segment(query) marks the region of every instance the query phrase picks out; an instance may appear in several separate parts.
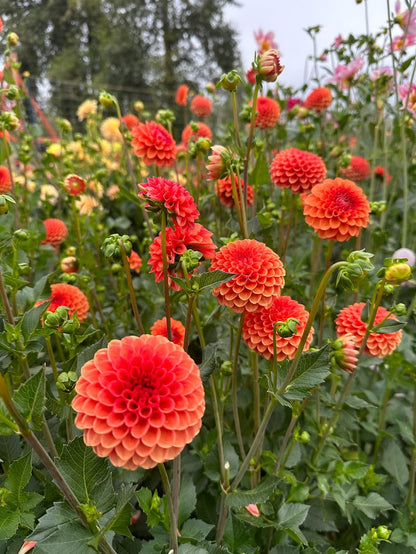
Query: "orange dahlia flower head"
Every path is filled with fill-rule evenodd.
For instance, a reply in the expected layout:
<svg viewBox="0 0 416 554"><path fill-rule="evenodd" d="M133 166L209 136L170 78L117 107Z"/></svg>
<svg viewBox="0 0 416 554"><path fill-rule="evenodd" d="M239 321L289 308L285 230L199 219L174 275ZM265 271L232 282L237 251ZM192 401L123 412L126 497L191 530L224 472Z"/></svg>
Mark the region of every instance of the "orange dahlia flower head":
<svg viewBox="0 0 416 554"><path fill-rule="evenodd" d="M128 131L131 131L135 126L139 124L139 119L133 114L127 114L121 118L121 121L125 124Z"/></svg>
<svg viewBox="0 0 416 554"><path fill-rule="evenodd" d="M142 260L138 253L133 250L132 250L129 256L127 256L128 263L131 270L135 271L136 273L140 273L141 268L142 264Z"/></svg>
<svg viewBox="0 0 416 554"><path fill-rule="evenodd" d="M185 334L185 328L181 322L181 321L171 318L171 328L172 342L179 345L179 346L183 347ZM156 321L153 325L150 330L151 334L155 336L159 335L163 336L167 338L167 320L165 316L164 318Z"/></svg>
<svg viewBox="0 0 416 554"><path fill-rule="evenodd" d="M324 181L327 172L325 164L322 159L317 155L309 152L294 148L290 148L278 152L271 163L270 172L271 179L275 186L283 188L291 188L294 193L299 193L311 190L316 185Z"/></svg>
<svg viewBox="0 0 416 554"><path fill-rule="evenodd" d="M44 226L46 235L41 244L45 244L50 245L56 248L65 240L68 235L68 230L66 224L62 220L55 218L50 218L43 221Z"/></svg>
<svg viewBox="0 0 416 554"><path fill-rule="evenodd" d="M89 303L85 294L77 287L66 283L51 284L51 297L47 300L52 301L47 311L55 312L58 307L63 306L69 308L68 314L70 318L76 312L78 320L80 323L87 317L89 309Z"/></svg>
<svg viewBox="0 0 416 554"><path fill-rule="evenodd" d="M186 125L182 132L181 139L182 143L187 147L190 140L195 141L200 138L205 138L212 139L212 132L209 126L203 122L196 122L193 124L197 126L197 130L194 130L190 124Z"/></svg>
<svg viewBox="0 0 416 554"><path fill-rule="evenodd" d="M215 192L218 197L220 202L225 206L232 209L235 205L233 195L231 176L230 178L229 176L218 180L215 186ZM247 205L252 205L254 196L253 193L253 189L251 185L248 185L247 190ZM239 189L238 184L238 179L237 175L234 175L235 184L236 184L237 195L240 201ZM243 190L243 183L241 179L240 181L241 190Z"/></svg>
<svg viewBox="0 0 416 554"><path fill-rule="evenodd" d="M309 94L305 100L304 105L308 110L315 110L318 114L330 106L332 102L332 94L330 89L326 87L318 87Z"/></svg>
<svg viewBox="0 0 416 554"><path fill-rule="evenodd" d="M0 194L3 194L9 192L12 188L12 184L10 172L8 168L2 165L0 165Z"/></svg>
<svg viewBox="0 0 416 554"><path fill-rule="evenodd" d="M351 180L355 182L360 182L368 178L370 174L370 166L368 162L365 158L358 156L352 156L349 166L345 168L340 168L340 172L341 176L347 179Z"/></svg>
<svg viewBox="0 0 416 554"><path fill-rule="evenodd" d="M150 165L154 164L159 167L172 167L176 158L176 145L174 140L170 133L160 124L154 121L142 123L140 121L139 124L133 127L131 131L132 139L131 144L134 154L141 159L145 165Z"/></svg>
<svg viewBox="0 0 416 554"><path fill-rule="evenodd" d="M197 95L193 97L193 98L190 104L190 109L193 114L200 118L206 118L211 114L212 110L212 104L209 98L201 95Z"/></svg>
<svg viewBox="0 0 416 554"><path fill-rule="evenodd" d="M236 274L227 282L222 284L218 287L214 288L213 293L217 298L218 302L231 308L237 313L248 312L254 312L262 308L269 308L273 301L273 297L279 295L284 285L285 270L279 256L264 244L253 239L244 239L229 243L216 252L209 270L219 270Z"/></svg>
<svg viewBox="0 0 416 554"><path fill-rule="evenodd" d="M181 106L186 106L187 104L187 97L189 89L189 87L185 84L181 84L178 88L176 94L175 100L176 104L180 105Z"/></svg>
<svg viewBox="0 0 416 554"><path fill-rule="evenodd" d="M200 430L205 404L204 392L198 366L182 348L161 336L142 335L125 337L120 340L111 340L106 348L98 350L93 358L82 367L81 376L76 385L76 395L71 405L76 412L75 425L84 431L84 443L92 447L99 457L108 457L113 465L131 470L141 467L147 469L175 458Z"/></svg>
<svg viewBox="0 0 416 554"><path fill-rule="evenodd" d="M255 127L259 127L261 129L269 129L274 127L278 121L280 117L281 110L279 105L277 101L269 97L265 96L259 96L257 100L256 109L257 114L255 121Z"/></svg>

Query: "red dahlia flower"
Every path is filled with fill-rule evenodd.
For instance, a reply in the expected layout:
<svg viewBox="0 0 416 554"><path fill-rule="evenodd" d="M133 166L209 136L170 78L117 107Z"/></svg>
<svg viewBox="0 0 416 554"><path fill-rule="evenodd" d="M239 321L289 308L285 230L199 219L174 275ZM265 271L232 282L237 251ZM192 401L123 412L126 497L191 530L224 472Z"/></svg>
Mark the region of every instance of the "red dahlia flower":
<svg viewBox="0 0 416 554"><path fill-rule="evenodd" d="M193 98L190 104L190 109L192 113L198 117L202 118L206 118L211 114L212 110L212 104L209 98L205 97L201 95L197 95L193 97Z"/></svg>
<svg viewBox="0 0 416 554"><path fill-rule="evenodd" d="M218 180L215 186L215 191L221 203L225 206L232 209L235 205L233 197L231 177L226 177ZM253 203L253 189L251 185L248 185L247 190L247 204L250 205ZM238 181L237 175L234 175L237 193L238 198L240 198L239 192ZM243 191L243 183L240 178L240 186Z"/></svg>
<svg viewBox="0 0 416 554"><path fill-rule="evenodd" d="M182 348L161 336L144 335L124 337L120 340L111 340L106 348L98 350L93 359L84 364L81 370L81 376L76 385L77 394L71 405L77 413L74 424L84 431L84 443L92 447L98 456L108 457L113 465L131 470L141 467L147 469L174 458L191 442L200 429L205 406L204 393L198 366Z"/></svg>
<svg viewBox="0 0 416 554"><path fill-rule="evenodd" d="M313 227L320 237L344 242L354 236L358 236L362 228L367 226L369 219L370 208L368 200L361 188L351 181L339 178L333 179L327 179L313 188L310 194L303 199L305 220L307 224Z"/></svg>
<svg viewBox="0 0 416 554"><path fill-rule="evenodd" d="M216 252L211 264L210 270L218 269L230 273L237 274L226 283L222 283L219 287L214 288L213 293L217 298L219 303L228 306L238 313L245 311L252 312L262 308L270 308L274 296L278 296L284 285L285 270L279 256L264 244L255 240L245 239L229 243Z"/></svg>
<svg viewBox="0 0 416 554"><path fill-rule="evenodd" d="M357 348L360 348L366 331L367 324L361 320L361 314L365 304L366 303L363 302L354 304L342 309L335 321L337 335L342 336L350 332L354 337ZM400 343L402 338L402 330L391 333L381 333L371 332L368 338L364 352L371 356L382 358L393 352ZM374 325L381 323L385 318L397 321L397 318L382 306L377 309Z"/></svg>
<svg viewBox="0 0 416 554"><path fill-rule="evenodd" d="M77 196L83 193L86 187L86 180L81 177L75 174L69 174L64 179L63 186L65 190L69 195L73 196Z"/></svg>
<svg viewBox="0 0 416 554"><path fill-rule="evenodd" d="M65 240L68 234L68 230L65 223L61 219L51 218L43 221L46 233L45 239L40 244L47 244L55 247L56 248Z"/></svg>
<svg viewBox="0 0 416 554"><path fill-rule="evenodd" d="M322 182L326 176L326 167L322 159L318 156L312 153L294 148L290 148L277 153L271 164L270 169L271 179L275 186L286 188L291 188L294 193L309 191L316 185Z"/></svg>
<svg viewBox="0 0 416 554"><path fill-rule="evenodd" d="M130 131L133 138L131 144L134 152L138 157L143 159L144 164L149 165L155 164L159 167L172 167L176 158L176 146L173 138L167 130L159 123L153 121L142 123L140 122Z"/></svg>
<svg viewBox="0 0 416 554"><path fill-rule="evenodd" d="M365 158L358 156L352 156L350 164L347 168L340 168L340 173L343 178L349 179L355 182L359 182L364 180L369 177L370 173L370 166L368 162Z"/></svg>
<svg viewBox="0 0 416 554"><path fill-rule="evenodd" d="M129 131L131 131L135 126L139 124L139 119L133 114L127 114L121 118L121 120L126 126Z"/></svg>
<svg viewBox="0 0 416 554"><path fill-rule="evenodd" d="M51 296L49 299L51 303L48 308L48 311L55 312L58 307L63 306L70 308L68 314L70 318L76 311L77 317L80 323L87 317L89 306L88 300L85 294L77 287L66 283L51 284Z"/></svg>
<svg viewBox="0 0 416 554"><path fill-rule="evenodd" d="M296 332L290 337L282 337L276 334L277 360L281 361L286 358L293 359L301 339L309 314L303 306L288 296L279 296L273 298L272 305L268 308L262 308L253 313L246 313L243 328L243 336L246 343L250 348L267 359L273 358L273 332L274 324L280 321L284 322L293 317L299 321ZM308 349L313 337L313 328L311 328L305 345L304 350Z"/></svg>
<svg viewBox="0 0 416 554"><path fill-rule="evenodd" d="M212 132L209 126L202 122L197 122L193 124L198 126L198 128L195 132L192 128L190 124L186 125L182 133L181 139L183 144L186 146L188 146L190 140L195 141L200 138L205 138L212 139Z"/></svg>
<svg viewBox="0 0 416 554"><path fill-rule="evenodd" d="M135 271L136 273L140 273L140 271L142 264L142 260L138 253L133 250L132 250L130 254L127 258L129 265L130 269Z"/></svg>
<svg viewBox="0 0 416 554"><path fill-rule="evenodd" d="M179 105L182 106L186 106L187 104L187 96L189 89L189 87L185 84L183 84L178 87L176 94L175 102Z"/></svg>
<svg viewBox="0 0 416 554"><path fill-rule="evenodd" d="M171 324L172 342L179 345L179 346L183 347L184 341L185 332L185 328L182 323L178 320L171 318ZM165 316L164 318L156 321L153 325L150 330L151 334L155 336L159 335L163 336L167 338L167 321Z"/></svg>
<svg viewBox="0 0 416 554"><path fill-rule="evenodd" d="M318 87L309 94L305 100L304 105L308 110L314 110L318 113L329 107L332 101L332 94L330 89L326 87Z"/></svg>
<svg viewBox="0 0 416 554"><path fill-rule="evenodd" d="M0 194L3 194L8 192L12 190L12 185L10 173L8 168L2 165L0 165Z"/></svg>
<svg viewBox="0 0 416 554"><path fill-rule="evenodd" d="M255 127L260 127L260 129L266 129L273 128L276 124L280 117L280 107L277 101L273 99L266 96L260 96L257 100L256 109L257 113L255 121Z"/></svg>
<svg viewBox="0 0 416 554"><path fill-rule="evenodd" d="M383 182L385 181L386 184L389 184L392 178L391 174L388 173L384 167L380 166L376 166L374 169L374 174L377 179Z"/></svg>

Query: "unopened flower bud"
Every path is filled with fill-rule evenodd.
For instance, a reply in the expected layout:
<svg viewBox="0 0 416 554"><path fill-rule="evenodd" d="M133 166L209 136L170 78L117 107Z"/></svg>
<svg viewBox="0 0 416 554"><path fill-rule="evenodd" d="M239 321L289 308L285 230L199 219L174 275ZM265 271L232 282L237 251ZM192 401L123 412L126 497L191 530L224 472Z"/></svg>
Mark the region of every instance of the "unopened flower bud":
<svg viewBox="0 0 416 554"><path fill-rule="evenodd" d="M61 269L64 273L76 273L78 270L78 264L77 259L73 256L68 256L64 258L63 258L60 263Z"/></svg>
<svg viewBox="0 0 416 554"><path fill-rule="evenodd" d="M391 311L395 314L399 316L403 316L407 314L407 309L406 305L402 303L398 303Z"/></svg>
<svg viewBox="0 0 416 554"><path fill-rule="evenodd" d="M29 238L29 234L27 230L25 229L16 229L13 234L14 237L20 240L26 240Z"/></svg>
<svg viewBox="0 0 416 554"><path fill-rule="evenodd" d="M228 91L232 92L235 91L238 85L241 81L241 78L235 70L233 70L228 73L222 75L216 86L217 88L221 87Z"/></svg>
<svg viewBox="0 0 416 554"><path fill-rule="evenodd" d="M356 369L358 358L358 349L356 345L354 336L350 333L346 333L345 335L341 336L335 341L331 345L330 359L333 365L351 373Z"/></svg>
<svg viewBox="0 0 416 554"><path fill-rule="evenodd" d="M209 162L207 166L208 174L208 180L216 180L222 178L226 172L228 164L227 162L231 162L232 157L231 153L224 146L218 145L213 145L212 148L212 155L208 156Z"/></svg>
<svg viewBox="0 0 416 554"><path fill-rule="evenodd" d="M298 429L296 429L294 433L294 440L297 442L304 444L308 443L310 440L310 436L309 432L305 431L301 431Z"/></svg>
<svg viewBox="0 0 416 554"><path fill-rule="evenodd" d="M401 259L406 262L409 266L413 267L414 266L416 261L416 257L415 253L411 250L407 248L401 248L397 250L396 250L392 256L393 259Z"/></svg>
<svg viewBox="0 0 416 554"><path fill-rule="evenodd" d="M117 102L116 97L107 92L102 90L99 94L99 101L104 108L110 109L116 106Z"/></svg>
<svg viewBox="0 0 416 554"><path fill-rule="evenodd" d="M61 328L64 333L72 334L73 333L77 330L78 330L80 325L78 320L75 315L71 318L72 319L66 321L63 323Z"/></svg>
<svg viewBox="0 0 416 554"><path fill-rule="evenodd" d="M168 127L169 124L175 121L175 116L173 110L161 109L157 112L156 117L156 119L159 123L165 127Z"/></svg>
<svg viewBox="0 0 416 554"><path fill-rule="evenodd" d="M9 100L15 100L18 98L19 94L19 90L17 86L13 84L11 84L8 89L6 93L6 98Z"/></svg>
<svg viewBox="0 0 416 554"><path fill-rule="evenodd" d="M57 328L60 324L60 318L53 312L45 312L44 323L45 326L49 328Z"/></svg>
<svg viewBox="0 0 416 554"><path fill-rule="evenodd" d="M264 81L271 82L276 81L277 77L284 70L280 63L280 54L278 50L274 49L269 49L264 52L260 57L258 64L258 70L259 74Z"/></svg>
<svg viewBox="0 0 416 554"><path fill-rule="evenodd" d="M306 118L309 114L310 113L308 109L304 107L299 107L297 112L296 117L298 119L302 119Z"/></svg>
<svg viewBox="0 0 416 554"><path fill-rule="evenodd" d="M188 273L192 273L194 269L196 269L199 265L202 254L199 252L195 251L191 249L187 249L181 257L180 259L181 263L185 264L186 269Z"/></svg>
<svg viewBox="0 0 416 554"><path fill-rule="evenodd" d="M8 33L7 40L10 45L16 46L17 45L19 41L19 36L14 32Z"/></svg>
<svg viewBox="0 0 416 554"><path fill-rule="evenodd" d="M4 195L0 195L0 215L2 215L8 213L9 209L8 203Z"/></svg>
<svg viewBox="0 0 416 554"><path fill-rule="evenodd" d="M30 265L27 263L19 263L18 266L18 271L20 275L28 275L30 272Z"/></svg>
<svg viewBox="0 0 416 554"><path fill-rule="evenodd" d="M339 146L335 146L330 150L329 155L330 157L335 158L339 157L341 155L342 151L342 150Z"/></svg>
<svg viewBox="0 0 416 554"><path fill-rule="evenodd" d="M392 532L387 526L381 525L377 527L377 536L379 540L387 540L389 539Z"/></svg>
<svg viewBox="0 0 416 554"><path fill-rule="evenodd" d="M73 284L77 281L77 277L75 274L71 273L63 273L62 275L61 273L60 279L61 281L69 284Z"/></svg>
<svg viewBox="0 0 416 554"><path fill-rule="evenodd" d="M398 263L394 264L387 268L385 275L386 282L393 285L399 285L404 282L408 280L411 276L411 270L410 266L406 263L402 262L403 263Z"/></svg>
<svg viewBox="0 0 416 554"><path fill-rule="evenodd" d="M134 108L137 113L141 113L144 109L144 103L141 101L136 101L134 104Z"/></svg>
<svg viewBox="0 0 416 554"><path fill-rule="evenodd" d="M283 338L289 338L293 336L297 331L297 327L300 323L298 319L293 318L289 318L284 322L280 321L275 323L276 331L279 336Z"/></svg>
<svg viewBox="0 0 416 554"><path fill-rule="evenodd" d="M18 117L16 116L14 112L2 112L0 117L0 121L2 125L6 130L11 131L12 131L20 127L20 121Z"/></svg>
<svg viewBox="0 0 416 554"><path fill-rule="evenodd" d="M340 157L339 159L339 163L338 164L340 168L346 168L351 164L351 160L352 156L348 153L344 152Z"/></svg>

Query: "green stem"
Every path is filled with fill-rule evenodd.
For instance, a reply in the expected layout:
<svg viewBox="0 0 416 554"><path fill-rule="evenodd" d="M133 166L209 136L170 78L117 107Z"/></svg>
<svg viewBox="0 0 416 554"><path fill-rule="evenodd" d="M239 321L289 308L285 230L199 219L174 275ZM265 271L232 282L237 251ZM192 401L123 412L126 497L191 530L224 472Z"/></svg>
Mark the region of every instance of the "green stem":
<svg viewBox="0 0 416 554"><path fill-rule="evenodd" d="M167 217L167 212L164 207L162 210L161 235L161 248L162 252L163 274L163 282L165 305L165 309L167 332L167 336L168 340L172 341L172 332L171 328L170 307L169 290L168 271L167 248L166 239Z"/></svg>
<svg viewBox="0 0 416 554"><path fill-rule="evenodd" d="M383 401L382 408L379 415L377 435L374 448L373 457L373 465L375 465L377 461L380 447L382 439L382 434L384 427L386 416L388 404L390 397L391 392L391 388L387 386L384 396Z"/></svg>
<svg viewBox="0 0 416 554"><path fill-rule="evenodd" d="M325 290L322 295L321 306L321 315L319 332L318 343L318 347L322 346L323 339L326 315L325 304ZM329 267L333 249L334 241L330 239L328 246L327 257L326 255L325 271L327 271Z"/></svg>
<svg viewBox="0 0 416 554"><path fill-rule="evenodd" d="M237 144L240 150L242 147L239 130L238 114L237 112L236 95L235 90L233 90L232 92L231 90L232 100L233 111L234 125L237 143Z"/></svg>
<svg viewBox="0 0 416 554"><path fill-rule="evenodd" d="M416 379L414 382L414 388L413 411L413 435L415 443L413 446L412 451L410 467L409 489L408 493L407 504L409 512L411 512L413 506L414 500L415 481L416 471Z"/></svg>
<svg viewBox="0 0 416 554"><path fill-rule="evenodd" d="M252 145L254 130L256 115L257 100L260 87L260 83L256 83L253 94L252 107L250 126L248 139L247 142L247 147L246 154L244 158L244 171L243 175L244 187L244 203L246 207L247 205L248 176L249 161L250 159L250 154Z"/></svg>
<svg viewBox="0 0 416 554"><path fill-rule="evenodd" d="M139 312L136 301L132 279L131 275L130 268L125 249L123 242L120 240L118 240L122 257L123 266L127 281L130 299L134 315L140 334L144 334L144 329Z"/></svg>
<svg viewBox="0 0 416 554"><path fill-rule="evenodd" d="M236 340L234 357L232 371L232 403L234 420L237 438L241 455L244 459L245 452L241 429L239 416L238 405L238 366L239 350L241 341L243 324L244 324L244 312L240 318L239 328L238 328Z"/></svg>
<svg viewBox="0 0 416 554"><path fill-rule="evenodd" d="M172 492L168 476L165 467L163 463L158 464L159 471L161 476L164 489L168 503L170 519L170 547L173 551L173 554L177 554L178 550L177 525L176 514L174 509L174 505L173 501Z"/></svg>

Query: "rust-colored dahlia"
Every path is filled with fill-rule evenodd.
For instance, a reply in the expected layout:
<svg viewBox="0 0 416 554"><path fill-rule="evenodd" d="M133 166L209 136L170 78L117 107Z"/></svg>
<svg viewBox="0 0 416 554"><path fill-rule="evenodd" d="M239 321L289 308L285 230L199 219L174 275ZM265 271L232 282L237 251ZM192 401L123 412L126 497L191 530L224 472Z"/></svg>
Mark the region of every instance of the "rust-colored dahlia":
<svg viewBox="0 0 416 554"><path fill-rule="evenodd" d="M211 238L213 233L196 222L192 227L186 228L175 226L175 228L167 227L166 234L168 269L169 276L176 277L183 277L182 269L178 267L179 258L184 254L187 249L195 250L201 253L204 259L212 259L215 254L216 247ZM149 263L152 266L150 272L154 273L156 282L163 282L163 263L161 243L161 234L159 234L150 246L149 250L150 254ZM180 286L174 282L169 278L169 286L175 290L180 290Z"/></svg>
<svg viewBox="0 0 416 554"><path fill-rule="evenodd" d="M279 105L277 101L269 97L265 96L259 96L257 100L256 109L257 113L255 121L255 127L259 127L261 129L266 129L273 128L276 124L280 117L281 110Z"/></svg>
<svg viewBox="0 0 416 554"><path fill-rule="evenodd" d="M281 361L286 358L293 359L301 339L309 314L303 306L288 296L278 296L273 298L272 305L268 308L262 308L253 313L246 313L243 326L243 336L246 343L250 348L267 359L273 358L273 332L274 324L278 322L285 322L290 318L295 318L300 322L296 327L296 331L291 337L282 337L276 334L277 360ZM304 350L308 349L313 337L313 328L311 328L305 345Z"/></svg>
<svg viewBox="0 0 416 554"><path fill-rule="evenodd" d="M316 185L322 182L326 176L326 168L325 164L321 158L315 154L294 148L290 148L278 152L271 163L270 170L271 179L275 186L286 188L291 188L294 193L309 191Z"/></svg>
<svg viewBox="0 0 416 554"><path fill-rule="evenodd" d="M303 200L305 220L307 224L313 227L320 237L344 242L354 236L358 236L362 228L366 227L369 220L370 206L366 196L358 185L348 180L337 178L333 179L327 179L322 183L314 186L310 193Z"/></svg>
<svg viewBox="0 0 416 554"><path fill-rule="evenodd" d="M368 162L365 158L358 156L352 156L351 161L349 166L345 168L340 168L340 173L343 178L349 179L355 182L359 182L364 180L369 177L370 173L370 166Z"/></svg>
<svg viewBox="0 0 416 554"><path fill-rule="evenodd" d="M186 106L187 104L187 97L189 89L189 87L185 84L180 84L178 88L176 94L175 101L178 105L182 106Z"/></svg>
<svg viewBox="0 0 416 554"><path fill-rule="evenodd" d="M83 193L86 187L86 180L81 177L75 174L68 174L64 179L63 186L65 190L69 195L73 196L77 196Z"/></svg>
<svg viewBox="0 0 416 554"><path fill-rule="evenodd" d="M129 131L139 123L139 119L133 114L127 114L121 118L121 120L126 126Z"/></svg>
<svg viewBox="0 0 416 554"><path fill-rule="evenodd" d="M0 194L3 194L8 192L12 190L12 185L10 173L8 168L2 165L0 165Z"/></svg>
<svg viewBox="0 0 416 554"><path fill-rule="evenodd" d="M46 235L44 239L40 244L47 244L52 246L57 247L65 240L68 235L68 230L65 223L61 220L56 218L50 218L43 221L45 229Z"/></svg>
<svg viewBox="0 0 416 554"><path fill-rule="evenodd" d="M197 95L193 97L193 98L190 104L190 109L192 113L198 117L202 118L206 118L211 114L212 110L212 104L209 98L201 95Z"/></svg>
<svg viewBox="0 0 416 554"><path fill-rule="evenodd" d="M143 162L147 165L155 164L159 167L169 167L173 166L176 156L176 146L173 138L169 132L160 124L154 121L149 122L140 123L131 129L131 134L133 138L131 144L135 155L143 159Z"/></svg>
<svg viewBox="0 0 416 554"><path fill-rule="evenodd" d="M142 264L142 260L138 253L133 250L132 249L130 254L127 258L129 265L130 269L135 271L136 273L140 273L140 271Z"/></svg>
<svg viewBox="0 0 416 554"><path fill-rule="evenodd" d="M330 89L326 87L318 87L309 94L305 100L304 105L308 110L315 110L318 114L330 106L332 102L332 94Z"/></svg>
<svg viewBox="0 0 416 554"><path fill-rule="evenodd" d="M147 183L143 183L139 185L139 196L145 199L147 203L145 207L149 207L153 212L157 208L164 207L175 221L176 225L183 227L191 227L199 216L199 212L193 198L185 188L178 183L159 177L148 178Z"/></svg>
<svg viewBox="0 0 416 554"><path fill-rule="evenodd" d="M219 303L228 306L238 313L247 312L254 312L262 308L270 308L274 296L278 296L284 285L285 270L279 256L263 243L250 239L244 239L229 243L217 251L211 263L210 270L219 270L236 274L233 278L213 289L213 293L217 298Z"/></svg>
<svg viewBox="0 0 416 554"><path fill-rule="evenodd" d="M171 318L171 324L172 342L182 347L183 347L185 334L185 328L181 322L181 321ZM163 336L167 338L167 321L165 316L164 318L156 321L150 329L151 335L159 335Z"/></svg>
<svg viewBox="0 0 416 554"><path fill-rule="evenodd" d="M215 186L215 191L221 203L225 206L232 209L235 205L233 197L232 186L231 178L229 176L218 180ZM247 190L247 204L250 205L253 203L253 189L251 185L248 185ZM237 175L234 175L234 179L235 181L238 198L240 199L238 183L238 179ZM240 186L243 191L243 183L240 178Z"/></svg>
<svg viewBox="0 0 416 554"><path fill-rule="evenodd" d="M89 303L85 294L77 287L66 283L51 284L51 296L48 300L52 303L48 306L48 311L55 312L58 307L63 306L69 308L68 314L70 318L76 312L79 322L82 322L87 316L89 308Z"/></svg>
<svg viewBox="0 0 416 554"><path fill-rule="evenodd" d="M366 303L362 302L353 304L342 309L335 321L337 335L342 336L350 332L354 337L357 348L360 348L366 331L367 324L361 320L361 313ZM402 330L391 333L381 333L371 332L368 338L364 352L371 356L382 358L393 352L400 343L402 338ZM377 309L374 325L381 323L386 317L391 320L397 320L397 318L382 306Z"/></svg>
<svg viewBox="0 0 416 554"><path fill-rule="evenodd" d="M190 124L186 125L186 126L183 130L181 137L182 143L186 146L188 146L190 140L195 141L200 138L205 138L212 139L212 132L209 126L202 122L197 122L192 125L197 125L197 130L193 130Z"/></svg>
<svg viewBox="0 0 416 554"><path fill-rule="evenodd" d="M181 347L161 336L144 335L124 337L120 340L111 340L106 348L97 351L93 359L84 364L81 370L81 376L76 385L76 395L71 404L77 414L74 425L84 430L84 443L92 447L98 456L108 457L113 465L131 470L141 467L147 469L174 458L190 443L199 431L205 407L204 391L198 366Z"/></svg>

